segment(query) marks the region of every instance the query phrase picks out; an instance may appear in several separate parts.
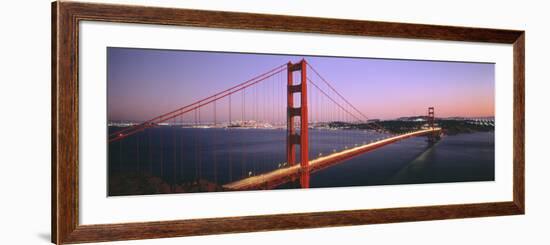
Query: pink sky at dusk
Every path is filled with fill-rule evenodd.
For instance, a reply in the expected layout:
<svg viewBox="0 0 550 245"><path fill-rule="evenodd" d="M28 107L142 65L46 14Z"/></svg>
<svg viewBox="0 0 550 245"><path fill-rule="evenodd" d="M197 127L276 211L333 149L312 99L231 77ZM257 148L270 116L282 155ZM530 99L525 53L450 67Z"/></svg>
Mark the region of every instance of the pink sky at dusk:
<svg viewBox="0 0 550 245"><path fill-rule="evenodd" d="M428 107L433 105L436 109L436 117L494 117L495 92L494 63L481 63L353 58L252 54L188 51L112 48L108 48L108 74L107 79L108 91L108 120L131 120L142 121L216 93L289 61L296 62L303 58L333 84L335 88L362 112L370 118L389 119L406 116L425 115ZM287 78L278 77L283 88Z"/></svg>

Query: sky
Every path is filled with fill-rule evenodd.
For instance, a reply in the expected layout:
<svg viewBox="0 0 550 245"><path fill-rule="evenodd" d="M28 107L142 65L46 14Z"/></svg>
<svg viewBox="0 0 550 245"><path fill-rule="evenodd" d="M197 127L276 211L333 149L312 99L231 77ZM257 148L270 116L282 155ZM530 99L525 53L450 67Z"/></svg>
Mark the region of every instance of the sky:
<svg viewBox="0 0 550 245"><path fill-rule="evenodd" d="M107 105L109 121L129 120L134 121L142 121L183 106L187 105L240 83L280 65L290 62L297 62L304 59L332 84L335 89L360 111L372 119L390 119L406 116L425 115L428 107L435 106L436 117L481 117L494 116L495 86L494 63L480 63L358 58L284 55L274 54L257 54L193 51L141 49L108 47L107 52ZM284 88L286 81L286 73L273 78L272 82ZM240 107L234 97L232 108L235 114ZM315 75L308 70L308 77ZM284 108L287 103L282 103L279 107ZM264 108L276 108L278 104Z"/></svg>

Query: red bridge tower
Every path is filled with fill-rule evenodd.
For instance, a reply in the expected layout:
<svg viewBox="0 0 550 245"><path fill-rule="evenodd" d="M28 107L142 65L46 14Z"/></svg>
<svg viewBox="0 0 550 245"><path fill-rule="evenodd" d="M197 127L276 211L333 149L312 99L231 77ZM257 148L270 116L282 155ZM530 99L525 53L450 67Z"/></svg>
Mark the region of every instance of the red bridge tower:
<svg viewBox="0 0 550 245"><path fill-rule="evenodd" d="M428 110L428 125L430 129L433 129L434 127L435 118L434 111L434 107L429 107Z"/></svg>
<svg viewBox="0 0 550 245"><path fill-rule="evenodd" d="M302 188L309 188L309 180L308 137L308 118L307 89L306 62L303 58L299 63L293 64L290 61L287 65L287 163L292 166L296 164L296 145L300 144L300 159L301 171L300 182ZM295 71L300 71L301 75L300 84L294 84L293 75ZM294 98L294 93L300 93L300 107L295 107ZM299 134L296 132L295 117L300 117L300 130Z"/></svg>
<svg viewBox="0 0 550 245"><path fill-rule="evenodd" d="M428 123L428 127L432 130L434 130L435 122L435 116L434 107L429 107L428 110L428 117L427 119ZM440 139L440 131L434 131L430 134L428 134L428 141L431 145Z"/></svg>

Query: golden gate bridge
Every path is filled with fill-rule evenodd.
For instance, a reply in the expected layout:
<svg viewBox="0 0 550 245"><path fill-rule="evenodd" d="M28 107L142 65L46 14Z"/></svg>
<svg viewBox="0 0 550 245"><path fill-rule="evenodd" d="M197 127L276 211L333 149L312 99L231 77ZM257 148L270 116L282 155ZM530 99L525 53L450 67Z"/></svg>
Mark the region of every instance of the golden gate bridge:
<svg viewBox="0 0 550 245"><path fill-rule="evenodd" d="M146 171L153 175L164 177L169 171L174 182L185 169L181 165L178 172L176 164L186 164L187 158L184 154L186 145L183 141L184 133L160 136L159 140L151 136L150 129L165 126L179 127L236 129L241 128L259 128L286 129L286 161L278 164L278 168L259 173L246 172L243 166L238 180L233 180L234 173L230 173L229 181L220 184L224 190L270 189L299 179L301 188L310 188L310 174L390 144L412 137L427 136L430 142L436 142L441 132L441 128L435 126L435 114L433 106L428 108L427 125L414 131L389 134L379 123L371 120L351 103L326 79L304 59L296 63L288 62L243 82L197 101L155 117L141 123L125 127L108 135L109 148L118 146L122 149L123 144L136 144L131 146L135 158L125 160L137 163L137 172ZM347 134L339 135L337 140L345 147L341 149L333 149L329 152L311 152L312 145L324 143L322 139L316 139L316 134L310 134L309 129L350 129L363 126L365 130L387 133L383 137L368 141ZM214 171L218 170L215 163L218 156L214 147L206 147L200 144L208 144L203 141L195 140L195 165L194 170L197 181L201 178L201 162L205 149L214 155L210 158L214 163ZM169 156L162 148L170 140L172 149ZM244 165L249 158L243 153L241 160ZM171 172L164 168L171 163L172 167ZM230 165L227 171L233 171Z"/></svg>

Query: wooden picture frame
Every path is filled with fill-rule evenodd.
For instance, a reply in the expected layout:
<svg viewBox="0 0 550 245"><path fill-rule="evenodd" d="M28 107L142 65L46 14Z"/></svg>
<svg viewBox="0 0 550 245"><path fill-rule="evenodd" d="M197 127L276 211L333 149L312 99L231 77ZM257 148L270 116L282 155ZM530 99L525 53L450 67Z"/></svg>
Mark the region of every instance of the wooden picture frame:
<svg viewBox="0 0 550 245"><path fill-rule="evenodd" d="M59 244L157 238L228 233L339 226L445 219L525 214L524 182L524 103L525 31L397 23L273 15L180 9L153 7L97 4L59 1L52 4L52 101L52 143L52 176L51 180L52 192L52 242ZM117 224L79 225L79 84L78 80L79 66L79 22L83 20L184 26L277 31L383 37L513 44L513 119L513 201L503 202L374 209L250 216Z"/></svg>

